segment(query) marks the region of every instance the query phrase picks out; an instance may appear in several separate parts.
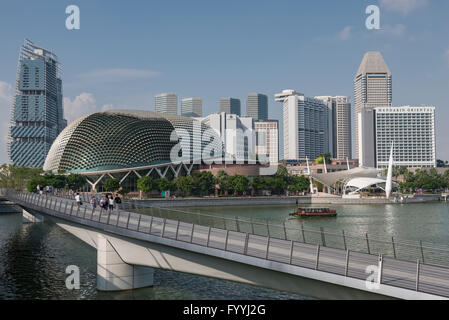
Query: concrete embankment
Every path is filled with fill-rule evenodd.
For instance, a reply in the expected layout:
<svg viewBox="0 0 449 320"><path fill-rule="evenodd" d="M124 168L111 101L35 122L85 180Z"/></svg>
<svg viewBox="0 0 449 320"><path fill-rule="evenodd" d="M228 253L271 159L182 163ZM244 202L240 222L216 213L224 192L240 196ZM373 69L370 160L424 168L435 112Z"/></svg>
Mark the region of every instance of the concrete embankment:
<svg viewBox="0 0 449 320"><path fill-rule="evenodd" d="M165 199L159 199L137 200L137 202L147 205L165 207L191 207L224 206L251 206L272 205L305 204L358 204L389 204L402 203L387 199L378 198L366 199L355 199L334 197L289 196L291 197L243 197L197 198ZM418 203L434 201L439 201L439 195L424 195L422 196L416 196L412 198L405 199L403 203Z"/></svg>

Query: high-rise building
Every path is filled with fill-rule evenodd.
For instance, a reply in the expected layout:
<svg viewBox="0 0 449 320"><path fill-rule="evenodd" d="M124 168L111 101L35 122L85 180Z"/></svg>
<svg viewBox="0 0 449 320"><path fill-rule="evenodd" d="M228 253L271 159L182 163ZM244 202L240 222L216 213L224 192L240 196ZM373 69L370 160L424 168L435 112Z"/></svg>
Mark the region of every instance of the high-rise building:
<svg viewBox="0 0 449 320"><path fill-rule="evenodd" d="M155 112L168 114L177 115L178 113L178 108L177 95L173 93L163 93L155 95Z"/></svg>
<svg viewBox="0 0 449 320"><path fill-rule="evenodd" d="M359 158L359 126L357 114L365 107L377 107L392 106L392 75L380 52L372 51L365 54L354 79L354 94L355 116L356 151L356 158Z"/></svg>
<svg viewBox="0 0 449 320"><path fill-rule="evenodd" d="M240 116L241 116L241 104L240 100L235 98L228 97L226 98L221 98L220 101L220 112L224 112L228 114L234 114Z"/></svg>
<svg viewBox="0 0 449 320"><path fill-rule="evenodd" d="M358 154L359 166L372 167L376 167L376 142L375 119L375 109L370 107L364 107L357 115L357 119L359 126L358 136L359 146Z"/></svg>
<svg viewBox="0 0 449 320"><path fill-rule="evenodd" d="M254 128L254 120L249 117L240 117L234 114L227 114L223 112L211 114L206 117L198 119L199 120L213 129L221 139L224 147L224 153L223 157L226 159L244 162L249 160L256 161L256 140Z"/></svg>
<svg viewBox="0 0 449 320"><path fill-rule="evenodd" d="M183 98L181 101L181 115L187 117L202 117L202 99L200 98L196 98L192 97L190 98Z"/></svg>
<svg viewBox="0 0 449 320"><path fill-rule="evenodd" d="M376 156L376 166L380 168L386 168L388 165L391 143L393 142L393 158L395 166L404 166L412 168L431 167L436 167L435 128L435 107L431 106L402 106L400 107L381 107L375 108Z"/></svg>
<svg viewBox="0 0 449 320"><path fill-rule="evenodd" d="M258 120L268 120L268 99L266 95L258 93L248 93L246 99L246 116L252 118L257 121Z"/></svg>
<svg viewBox="0 0 449 320"><path fill-rule="evenodd" d="M283 102L284 160L294 160L306 158L314 159L323 154L329 152L328 133L328 107L320 100L312 98L306 97L304 95L293 90L285 90L281 93L275 95L275 101Z"/></svg>
<svg viewBox="0 0 449 320"><path fill-rule="evenodd" d="M10 161L13 165L37 168L42 167L48 152L53 142L61 131L66 127L67 122L63 117L62 83L60 75L60 66L57 56L51 51L36 45L26 39L20 51L15 96L11 114L11 123L9 129L8 150Z"/></svg>
<svg viewBox="0 0 449 320"><path fill-rule="evenodd" d="M261 162L266 161L277 164L279 161L279 127L278 120L260 120L254 122L254 127L256 135L256 154L258 155ZM260 158L263 154L267 158L265 159Z"/></svg>
<svg viewBox="0 0 449 320"><path fill-rule="evenodd" d="M328 120L329 142L329 152L333 158L340 159L352 159L352 143L351 120L351 104L348 97L344 96L317 96L315 98L323 101L328 107Z"/></svg>
<svg viewBox="0 0 449 320"><path fill-rule="evenodd" d="M432 167L436 167L435 126L435 118L434 113L435 107L431 106L403 106L399 107L381 107L373 108L367 107L362 109L358 116L360 125L359 138L360 142L359 147L359 164L363 166L372 167L384 168L388 167L391 144L393 143L393 158L395 166L404 166L412 168Z"/></svg>

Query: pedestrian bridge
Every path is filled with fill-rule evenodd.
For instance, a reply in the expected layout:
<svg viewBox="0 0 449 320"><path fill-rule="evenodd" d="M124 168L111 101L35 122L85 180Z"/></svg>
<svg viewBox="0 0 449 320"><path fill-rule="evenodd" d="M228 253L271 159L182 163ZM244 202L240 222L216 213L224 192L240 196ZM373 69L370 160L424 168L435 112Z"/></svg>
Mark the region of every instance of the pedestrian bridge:
<svg viewBox="0 0 449 320"><path fill-rule="evenodd" d="M321 244L314 244L287 239L287 233L282 237L255 234L254 227L247 232L240 231L238 221L236 230L226 229L226 220L222 227L207 225L198 218L198 223L183 221L182 216L172 219L154 214L141 214L121 209L108 213L98 208L94 211L86 204L79 207L71 199L43 196L7 190L4 196L30 212L50 216L58 225L95 248L98 253L98 290L118 290L138 288L153 285L153 267L228 280L301 294L322 299L445 299L449 298L449 268L441 265L426 264L419 260L408 261L380 255L334 248Z"/></svg>

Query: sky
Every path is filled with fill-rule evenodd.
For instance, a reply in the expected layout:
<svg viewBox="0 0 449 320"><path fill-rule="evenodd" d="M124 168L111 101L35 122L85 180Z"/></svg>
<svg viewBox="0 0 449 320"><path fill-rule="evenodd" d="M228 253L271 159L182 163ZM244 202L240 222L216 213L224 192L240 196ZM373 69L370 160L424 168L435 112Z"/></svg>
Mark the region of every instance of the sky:
<svg viewBox="0 0 449 320"><path fill-rule="evenodd" d="M15 85L19 50L25 38L56 53L62 65L62 70L65 118L70 122L83 115L103 110L123 108L132 109L154 110L154 95L163 92L174 92L180 97L202 97L204 115L219 111L219 98L231 96L242 100L242 115L246 113L245 102L247 92L258 92L268 95L270 118L282 121L282 105L274 100L274 94L286 89L293 89L308 96L329 95L344 95L353 98L353 78L366 51L380 51L393 75L393 105L431 105L436 107L436 124L437 158L449 161L449 132L447 126L449 115L449 1L433 0L318 0L314 1L296 0L194 1L150 1L48 0L40 1L24 0L10 1L0 0L0 109L3 115L0 122L0 163L7 162L6 137ZM364 24L368 16L365 11L370 4L380 7L380 30L368 30ZM80 30L66 29L66 8L70 5L77 5L80 10Z"/></svg>

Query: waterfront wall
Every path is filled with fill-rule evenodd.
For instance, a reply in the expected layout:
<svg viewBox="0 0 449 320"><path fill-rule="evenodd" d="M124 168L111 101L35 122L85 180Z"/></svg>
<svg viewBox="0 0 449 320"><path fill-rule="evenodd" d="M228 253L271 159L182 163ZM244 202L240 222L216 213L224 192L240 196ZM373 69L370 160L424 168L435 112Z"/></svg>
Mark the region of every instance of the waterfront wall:
<svg viewBox="0 0 449 320"><path fill-rule="evenodd" d="M136 200L138 203L146 205L165 207L191 207L224 206L248 206L271 205L295 205L296 203L300 204L356 204L400 204L400 202L395 202L389 199L376 198L368 199L355 199L335 197L317 197L305 196L275 197L236 197L204 198L169 199L158 199ZM404 203L417 203L435 201L439 201L440 197L439 195L423 195L406 199Z"/></svg>

